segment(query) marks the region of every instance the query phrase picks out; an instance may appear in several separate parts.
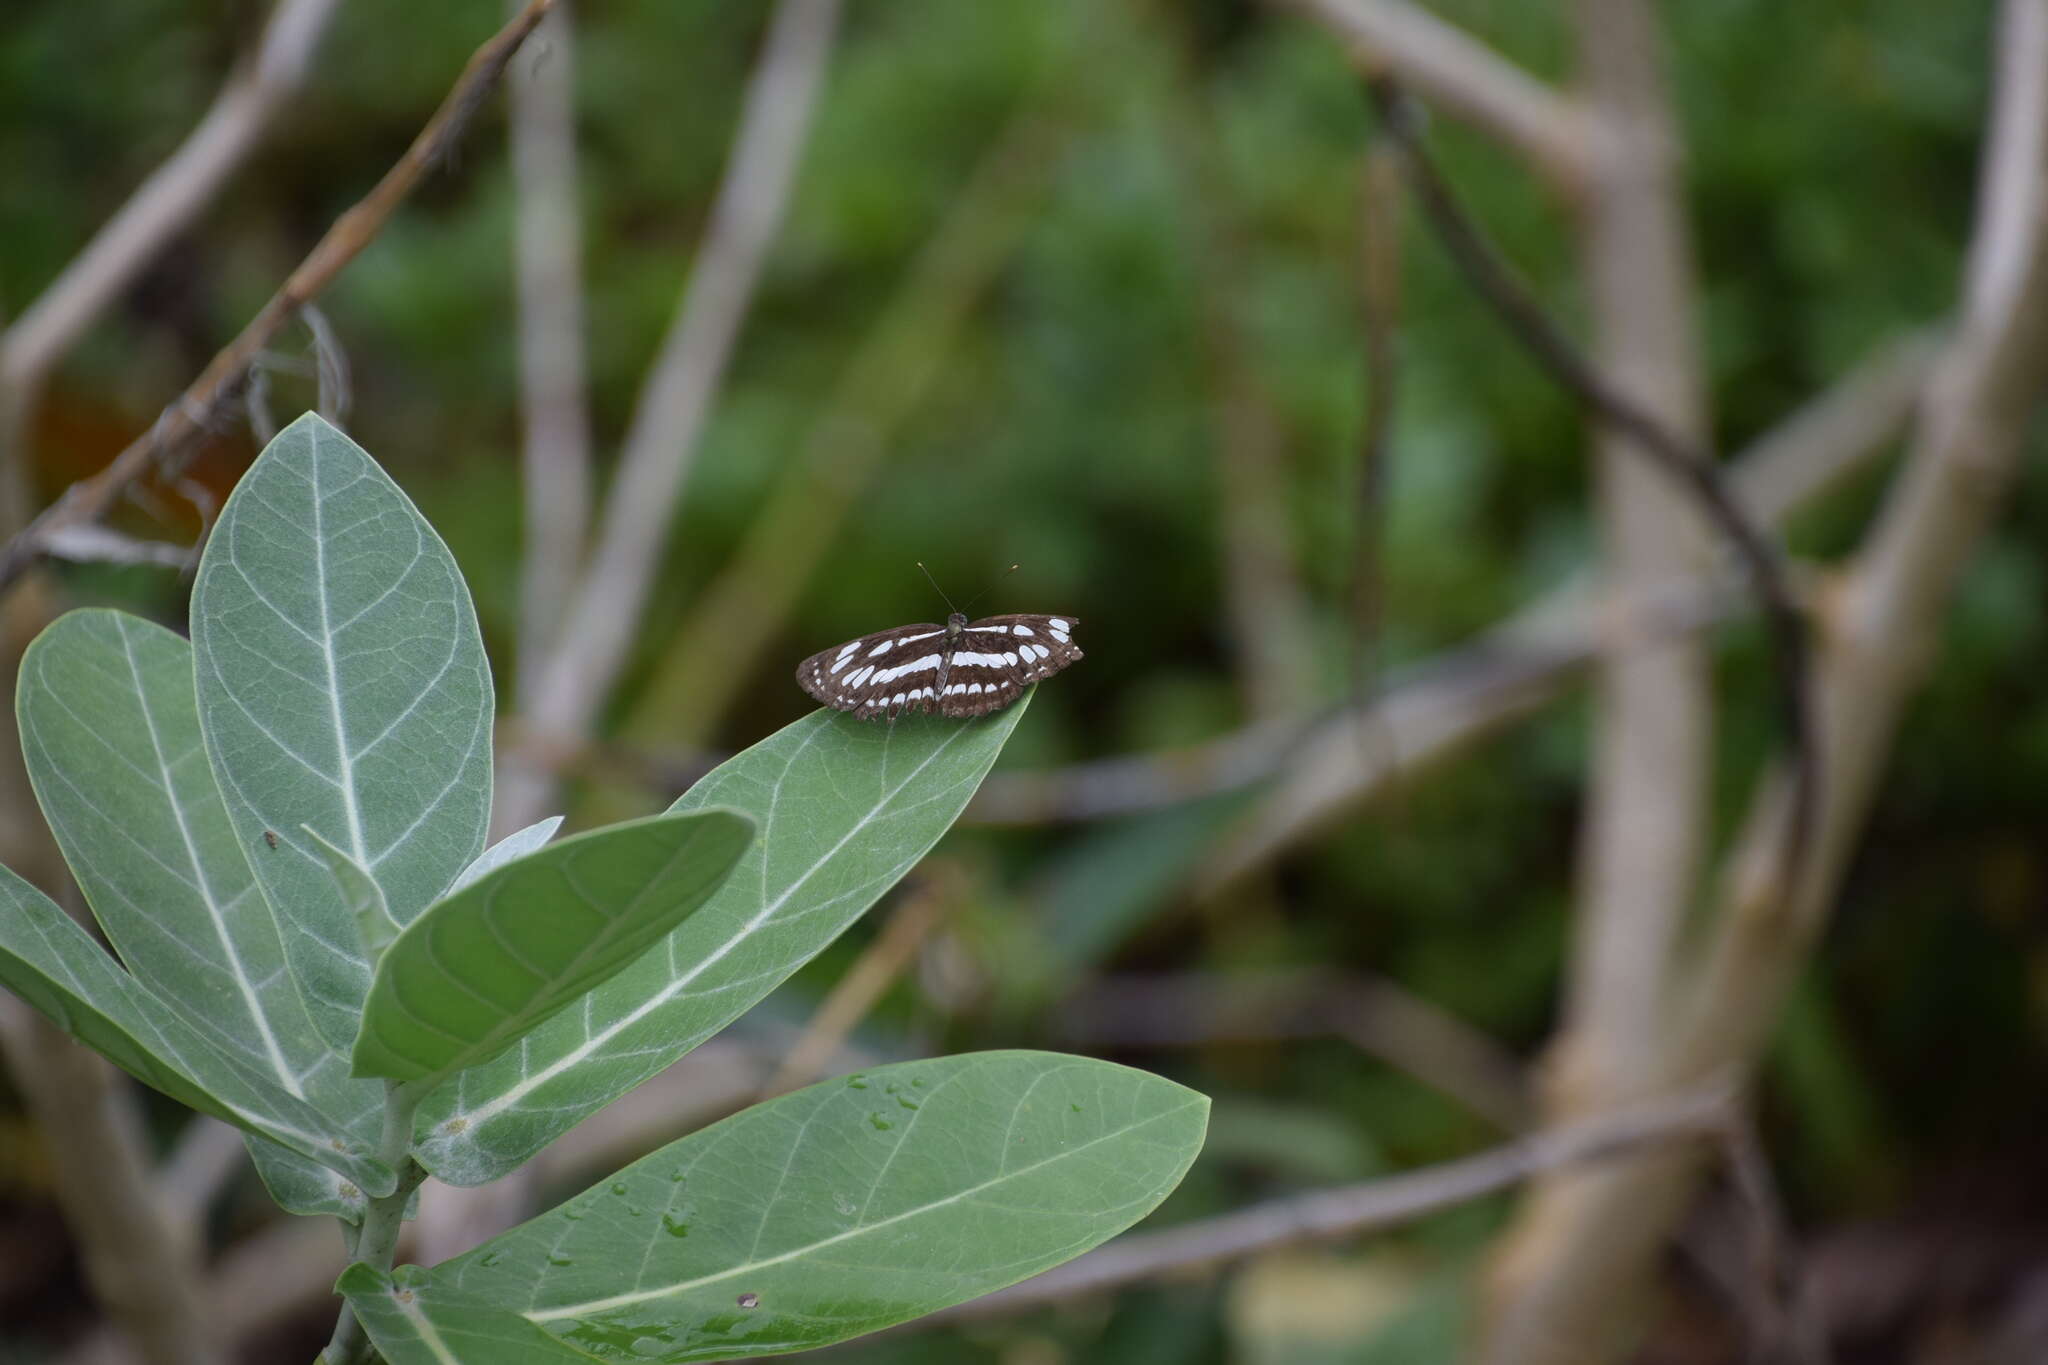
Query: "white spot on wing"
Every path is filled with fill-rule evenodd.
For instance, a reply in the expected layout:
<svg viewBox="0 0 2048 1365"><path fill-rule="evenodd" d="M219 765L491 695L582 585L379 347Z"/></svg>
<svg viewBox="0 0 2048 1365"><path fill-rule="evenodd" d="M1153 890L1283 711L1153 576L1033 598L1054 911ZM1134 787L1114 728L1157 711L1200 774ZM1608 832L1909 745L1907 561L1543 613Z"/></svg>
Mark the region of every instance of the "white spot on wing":
<svg viewBox="0 0 2048 1365"><path fill-rule="evenodd" d="M934 653L922 657L916 660L883 671L877 675L877 682L887 683L902 675L936 668L939 664L941 655Z"/></svg>
<svg viewBox="0 0 2048 1365"><path fill-rule="evenodd" d="M1012 634L1019 636L1026 637L1033 636L1034 632L1026 625L1019 623L1012 626Z"/></svg>
<svg viewBox="0 0 2048 1365"><path fill-rule="evenodd" d="M884 640L876 644L867 657L874 658L878 657L892 648L895 642L891 640Z"/></svg>

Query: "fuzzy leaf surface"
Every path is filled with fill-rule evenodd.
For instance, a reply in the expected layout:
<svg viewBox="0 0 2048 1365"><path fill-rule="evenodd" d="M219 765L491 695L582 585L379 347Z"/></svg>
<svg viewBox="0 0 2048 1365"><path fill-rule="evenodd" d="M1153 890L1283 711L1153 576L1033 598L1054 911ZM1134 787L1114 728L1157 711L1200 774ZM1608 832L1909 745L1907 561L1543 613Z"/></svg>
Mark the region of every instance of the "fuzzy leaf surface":
<svg viewBox="0 0 2048 1365"><path fill-rule="evenodd" d="M483 847L490 792L492 685L468 591L448 550L405 495L361 448L324 420L309 413L278 434L237 485L210 536L195 583L191 614L199 710L207 751L234 826L275 832L278 856L253 859L256 874L283 920L285 952L319 1031L338 1050L351 1046L371 974L355 924L307 827L339 848L375 877L395 921L406 924L442 892Z"/></svg>
<svg viewBox="0 0 2048 1365"><path fill-rule="evenodd" d="M1031 1052L993 1052L899 1064L823 1083L747 1110L657 1151L552 1211L435 1268L403 1271L397 1284L358 1270L342 1281L378 1347L394 1365L439 1365L471 1359L543 1362L609 1359L695 1363L822 1347L975 1298L1073 1258L1144 1217L1177 1185L1201 1146L1209 1103L1203 1096L1155 1076L1092 1059ZM530 1328L556 1339L553 1354Z"/></svg>
<svg viewBox="0 0 2048 1365"><path fill-rule="evenodd" d="M645 953L705 902L727 877L754 835L754 821L739 812L712 808L633 820L573 837L493 870L427 910L398 935L378 961L353 1057L354 1074L424 1082L486 1061Z"/></svg>
<svg viewBox="0 0 2048 1365"><path fill-rule="evenodd" d="M439 1179L461 1185L483 1183L515 1168L584 1118L662 1070L752 1006L825 947L917 863L957 818L1021 718L1026 701L970 722L913 716L891 725L864 723L835 711L816 711L737 755L703 778L670 808L675 812L722 805L751 815L760 833L720 891L654 950L529 1035L518 1049L455 1077L423 1104L414 1143L417 1156Z"/></svg>

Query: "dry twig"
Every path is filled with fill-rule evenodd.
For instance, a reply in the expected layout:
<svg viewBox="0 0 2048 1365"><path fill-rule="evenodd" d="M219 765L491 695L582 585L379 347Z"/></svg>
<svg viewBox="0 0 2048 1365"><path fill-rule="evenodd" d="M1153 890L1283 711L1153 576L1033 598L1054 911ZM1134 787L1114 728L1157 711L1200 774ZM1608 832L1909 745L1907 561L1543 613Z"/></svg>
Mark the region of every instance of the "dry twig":
<svg viewBox="0 0 2048 1365"><path fill-rule="evenodd" d="M1474 1156L1389 1177L1275 1200L1233 1213L1162 1231L1130 1234L1044 1274L922 1321L936 1322L985 1317L1195 1269L1299 1243L1354 1236L1410 1221L1510 1187L1537 1173L1601 1160L1647 1147L1668 1147L1714 1134L1725 1124L1734 1098L1724 1086L1712 1088L1583 1123L1535 1134Z"/></svg>
<svg viewBox="0 0 2048 1365"><path fill-rule="evenodd" d="M1430 100L1523 152L1561 188L1574 194L1589 174L1601 131L1585 109L1452 25L1407 0L1285 0L1289 5L1314 17L1349 44L1357 67L1369 76L1392 74Z"/></svg>
<svg viewBox="0 0 2048 1365"><path fill-rule="evenodd" d="M302 80L339 0L278 0L252 59L238 66L200 123L0 338L0 384L25 402L71 345L172 239L196 218L232 172L252 152Z"/></svg>
<svg viewBox="0 0 2048 1365"><path fill-rule="evenodd" d="M371 243L421 178L444 160L526 36L556 1L532 0L523 11L473 54L451 91L401 159L362 200L345 212L257 314L144 435L131 442L102 472L77 483L0 550L0 591L11 585L43 551L48 537L61 529L100 519L126 488L154 468L175 467L227 417L261 351L306 303L317 297L356 255Z"/></svg>
<svg viewBox="0 0 2048 1365"><path fill-rule="evenodd" d="M1698 973L1687 983L1673 1031L1660 1047L1655 1078L1666 1087L1752 1065L1776 1020L1789 984L1809 954L1861 826L1908 699L1935 658L1942 613L2017 464L2024 434L2048 384L2048 0L2007 0L1999 28L1994 102L1961 318L1937 365L1907 461L1849 576L1830 596L1817 691L1826 795L1803 877L1788 900L1774 885L1788 833L1784 783L1773 779L1760 790L1730 864ZM1617 1322L1616 1305L1638 1297L1699 1176L1699 1162L1626 1162L1574 1181L1570 1202L1553 1205L1550 1218L1518 1227L1511 1274L1501 1278L1486 1360L1522 1364L1611 1360L1624 1348L1627 1322Z"/></svg>
<svg viewBox="0 0 2048 1365"><path fill-rule="evenodd" d="M565 2L536 30L533 58L514 66L508 77L509 130L515 195L515 261L519 315L519 388L524 430L522 462L525 547L521 565L517 684L522 696L532 689L561 629L583 551L590 516L591 446L587 396L584 295L581 278L582 237L578 207L578 159L574 103L574 10ZM497 834L516 827L500 819Z"/></svg>

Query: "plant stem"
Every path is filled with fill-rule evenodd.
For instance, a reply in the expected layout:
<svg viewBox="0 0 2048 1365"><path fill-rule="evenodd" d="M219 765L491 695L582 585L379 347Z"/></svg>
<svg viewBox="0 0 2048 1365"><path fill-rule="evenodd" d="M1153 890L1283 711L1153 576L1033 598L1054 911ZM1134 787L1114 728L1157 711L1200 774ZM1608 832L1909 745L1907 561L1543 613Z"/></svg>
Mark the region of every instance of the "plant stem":
<svg viewBox="0 0 2048 1365"><path fill-rule="evenodd" d="M379 1146L378 1157L399 1173L398 1185L389 1195L370 1200L351 1248L353 1260L387 1271L391 1268L407 1205L427 1174L410 1156L414 1115L424 1093L391 1080L387 1084L383 1134ZM349 1305L343 1304L332 1338L315 1365L364 1365L372 1356L371 1343Z"/></svg>

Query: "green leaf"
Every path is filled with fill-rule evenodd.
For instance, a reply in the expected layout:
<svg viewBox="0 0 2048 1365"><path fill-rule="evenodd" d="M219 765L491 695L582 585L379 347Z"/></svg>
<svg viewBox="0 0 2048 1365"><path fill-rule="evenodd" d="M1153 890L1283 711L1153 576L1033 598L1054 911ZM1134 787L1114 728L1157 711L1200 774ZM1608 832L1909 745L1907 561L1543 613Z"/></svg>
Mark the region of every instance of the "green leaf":
<svg viewBox="0 0 2048 1365"><path fill-rule="evenodd" d="M283 856L254 828L236 832L201 749L190 643L168 630L124 613L84 609L59 618L25 652L16 697L25 763L52 829L109 940L156 1002L179 1015L211 1044L322 1113L328 1131L371 1151L381 1132L383 1086L348 1078L346 1060L319 1037L285 961L277 920L254 880L250 860ZM259 1166L283 1206L297 1213L343 1212L362 1203L349 1181L314 1162L252 1136L251 1149L276 1155ZM297 1178L271 1177L287 1164L299 1170Z"/></svg>
<svg viewBox="0 0 2048 1365"><path fill-rule="evenodd" d="M115 949L141 982L217 1045L236 1053L286 1091L303 1096L306 1075L331 1053L314 1029L286 967L277 922L255 884L244 846L269 851L254 827L237 838L203 753L193 692L191 647L184 639L153 623L109 610L83 610L60 617L32 643L22 660L16 706L26 766L44 813L92 909Z"/></svg>
<svg viewBox="0 0 2048 1365"><path fill-rule="evenodd" d="M544 819L508 835L487 849L458 875L447 894L452 894L472 883L486 873L542 847L552 838L563 822L565 817L558 815Z"/></svg>
<svg viewBox="0 0 2048 1365"><path fill-rule="evenodd" d="M671 1064L750 1007L825 947L921 859L957 817L1024 713L1024 701L972 722L915 716L885 726L821 709L720 765L674 804L678 812L718 804L752 814L761 832L723 889L655 950L592 993L582 1007L537 1028L517 1051L456 1077L423 1104L414 1143L417 1158L444 1182L467 1185L491 1180L516 1167L588 1115Z"/></svg>
<svg viewBox="0 0 2048 1365"><path fill-rule="evenodd" d="M245 1133L245 1142L253 1164L273 1201L288 1212L303 1216L331 1215L351 1224L360 1224L368 1204L363 1189L342 1175L291 1150L252 1133Z"/></svg>
<svg viewBox="0 0 2048 1365"><path fill-rule="evenodd" d="M392 918L381 889L369 872L346 853L309 828L302 828L302 832L325 860L358 932L359 943L366 960L373 968L403 928Z"/></svg>
<svg viewBox="0 0 2048 1365"><path fill-rule="evenodd" d="M260 1134L346 1176L375 1195L395 1188L396 1176L352 1137L334 1133L327 1118L228 1052L217 1050L176 1012L119 966L49 898L4 867L0 867L0 980L55 1022L138 1078L195 1109Z"/></svg>
<svg viewBox="0 0 2048 1365"><path fill-rule="evenodd" d="M390 1273L359 1262L348 1267L335 1286L345 1296L388 1365L560 1365L564 1362L589 1362L591 1355L567 1351L559 1340L515 1312L485 1304L473 1304L451 1297L436 1302L430 1320L419 1291L427 1275L416 1266L402 1266Z"/></svg>
<svg viewBox="0 0 2048 1365"><path fill-rule="evenodd" d="M379 961L353 1056L353 1072L415 1082L485 1062L653 947L718 890L753 837L755 822L743 813L715 808L650 817L583 834L506 864L433 906L402 932Z"/></svg>
<svg viewBox="0 0 2048 1365"><path fill-rule="evenodd" d="M256 874L284 921L286 955L321 1034L337 1049L351 1045L371 975L356 927L322 856L301 831L309 827L370 871L397 922L407 923L439 895L483 847L489 796L492 687L469 595L445 544L373 460L338 430L311 413L281 431L238 484L209 539L195 583L191 613L199 711L210 761L236 829L274 831L278 856L253 858Z"/></svg>
<svg viewBox="0 0 2048 1365"><path fill-rule="evenodd" d="M663 1148L553 1211L429 1271L403 1272L398 1285L355 1271L341 1283L378 1347L394 1365L464 1359L710 1361L824 1346L945 1308L1019 1281L1088 1250L1145 1216L1177 1185L1201 1146L1208 1103L1203 1096L1157 1077L1104 1062L1045 1053L993 1052L896 1065L822 1084L753 1108ZM560 1341L553 1355L524 1332L535 1325Z"/></svg>

